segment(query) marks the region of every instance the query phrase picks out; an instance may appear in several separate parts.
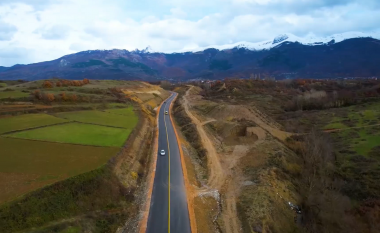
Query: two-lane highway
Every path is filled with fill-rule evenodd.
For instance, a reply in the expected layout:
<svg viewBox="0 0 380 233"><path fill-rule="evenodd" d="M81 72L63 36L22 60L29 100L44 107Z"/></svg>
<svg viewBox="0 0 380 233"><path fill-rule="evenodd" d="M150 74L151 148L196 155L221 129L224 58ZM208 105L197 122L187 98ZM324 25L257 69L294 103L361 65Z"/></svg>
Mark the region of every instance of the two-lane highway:
<svg viewBox="0 0 380 233"><path fill-rule="evenodd" d="M181 160L176 135L169 115L165 115L165 111L170 112L170 105L178 93L173 93L171 97L164 103L160 109L158 123L159 130L158 141L157 161L154 181L147 226L147 233L191 233L189 216L183 172L181 164ZM158 152L165 149L165 155L163 156Z"/></svg>

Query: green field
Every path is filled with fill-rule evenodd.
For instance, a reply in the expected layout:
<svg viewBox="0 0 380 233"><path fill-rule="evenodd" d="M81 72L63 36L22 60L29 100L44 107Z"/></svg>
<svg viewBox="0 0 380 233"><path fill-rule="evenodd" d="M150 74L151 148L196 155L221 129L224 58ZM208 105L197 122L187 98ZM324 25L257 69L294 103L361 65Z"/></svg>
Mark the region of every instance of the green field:
<svg viewBox="0 0 380 233"><path fill-rule="evenodd" d="M130 88L142 86L144 84L132 81L116 80L91 80L90 84L83 86L85 88L91 89L95 88L104 89L115 87L121 87L119 88L126 87Z"/></svg>
<svg viewBox="0 0 380 233"><path fill-rule="evenodd" d="M105 112L110 113L121 115L135 117L135 114L132 107L127 107L129 108L120 108L110 109L106 109Z"/></svg>
<svg viewBox="0 0 380 233"><path fill-rule="evenodd" d="M13 131L26 129L38 127L67 122L67 120L58 118L45 114L28 114L24 115L16 116L14 117L0 118L0 134Z"/></svg>
<svg viewBox="0 0 380 233"><path fill-rule="evenodd" d="M0 91L0 99L11 98L17 98L26 97L30 96L30 94L25 92L17 91Z"/></svg>
<svg viewBox="0 0 380 233"><path fill-rule="evenodd" d="M354 148L357 153L361 155L367 156L370 151L374 148L380 146L380 133L379 128L375 129L377 128L372 129L372 133L370 128L364 128L358 131L359 136L360 137L354 140L353 139Z"/></svg>
<svg viewBox="0 0 380 233"><path fill-rule="evenodd" d="M77 123L69 123L62 125L58 125L19 132L7 135L10 137L27 139L47 141L56 142L78 144L87 145L102 146L117 147L121 147L126 140L132 129L124 129L114 128L103 126L85 124Z"/></svg>
<svg viewBox="0 0 380 233"><path fill-rule="evenodd" d="M135 203L135 187L140 186L142 179L130 175L136 172L140 175L145 162L136 160L136 165L130 170L123 169L121 178L115 172L115 162L120 162L113 159L121 150L139 120L128 96L113 94L123 89L142 91L158 88L143 82L108 80L90 80L90 84L79 86L54 86L58 79L49 79L54 85L51 89L43 87L44 80L27 82L15 81L3 81L7 85L0 84L0 232L68 233L83 232L114 232L138 212ZM41 99L31 94L37 89L46 94L54 94L56 98L48 103L45 97ZM77 98L62 99L58 95L63 92L69 97L75 94ZM150 93L152 99L159 98Z"/></svg>
<svg viewBox="0 0 380 233"><path fill-rule="evenodd" d="M0 83L0 87L7 87L7 84L5 83Z"/></svg>
<svg viewBox="0 0 380 233"><path fill-rule="evenodd" d="M7 182L0 182L0 203L32 190L57 181L89 171L93 170L106 163L108 159L116 154L120 148L110 147L97 147L67 144L46 142L9 138L0 137L0 146L1 150L0 157L0 181L3 180Z"/></svg>
<svg viewBox="0 0 380 233"><path fill-rule="evenodd" d="M356 127L364 127L373 125L380 124L380 103L376 102L374 103L370 103L341 108L339 109L334 109L334 111L330 110L331 111L325 114L331 118L328 124L323 127L325 129L340 129Z"/></svg>
<svg viewBox="0 0 380 233"><path fill-rule="evenodd" d="M55 115L59 117L80 122L96 124L108 126L119 127L129 129L133 129L137 123L138 119L134 113L132 108L125 109L122 113L129 114L127 119L125 116L98 111L85 111L67 112L63 112Z"/></svg>
<svg viewBox="0 0 380 233"><path fill-rule="evenodd" d="M340 122L334 122L332 123L331 123L325 126L324 129L342 129L347 128L349 127Z"/></svg>

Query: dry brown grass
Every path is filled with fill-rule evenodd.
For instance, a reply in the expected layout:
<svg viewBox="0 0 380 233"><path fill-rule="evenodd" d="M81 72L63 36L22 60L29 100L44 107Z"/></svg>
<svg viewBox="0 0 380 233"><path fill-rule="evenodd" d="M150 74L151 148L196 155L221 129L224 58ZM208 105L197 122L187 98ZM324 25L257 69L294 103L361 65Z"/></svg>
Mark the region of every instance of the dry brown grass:
<svg viewBox="0 0 380 233"><path fill-rule="evenodd" d="M197 197L194 199L195 209L194 208L197 224L197 231L202 233L215 232L216 230L215 224L212 222L216 217L218 206L218 204L216 200L212 197Z"/></svg>

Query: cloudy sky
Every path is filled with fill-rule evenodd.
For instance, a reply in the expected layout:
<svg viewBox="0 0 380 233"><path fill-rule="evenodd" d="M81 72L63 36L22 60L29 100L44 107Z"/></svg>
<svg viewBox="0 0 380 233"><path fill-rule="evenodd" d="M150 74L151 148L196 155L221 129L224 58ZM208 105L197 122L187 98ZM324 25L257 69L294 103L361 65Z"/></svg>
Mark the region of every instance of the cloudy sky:
<svg viewBox="0 0 380 233"><path fill-rule="evenodd" d="M189 50L210 45L222 45L241 41L256 42L271 39L280 34L287 33L292 33L300 37L312 34L316 36L323 36L350 31L368 32L380 29L380 0L374 0L191 0L0 0L0 66L10 66L16 64L25 64L55 59L64 55L85 50L98 49L111 49L115 48L133 50L137 48L142 49L150 45L154 51L168 52Z"/></svg>

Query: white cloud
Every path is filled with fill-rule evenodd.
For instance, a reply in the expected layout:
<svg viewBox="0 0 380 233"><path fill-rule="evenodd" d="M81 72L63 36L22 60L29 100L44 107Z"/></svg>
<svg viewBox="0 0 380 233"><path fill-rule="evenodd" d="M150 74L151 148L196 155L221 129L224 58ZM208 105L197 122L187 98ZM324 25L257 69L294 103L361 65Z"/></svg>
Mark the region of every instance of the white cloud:
<svg viewBox="0 0 380 233"><path fill-rule="evenodd" d="M70 28L68 25L54 25L48 28L43 28L36 30L36 33L39 33L43 39L52 40L60 40L65 39L67 38L69 34Z"/></svg>
<svg viewBox="0 0 380 233"><path fill-rule="evenodd" d="M334 1L324 0L225 0L211 1L189 0L143 0L139 1L109 0L54 0L49 1L37 0L0 0L0 52L0 66L8 66L18 63L29 63L55 59L66 54L92 49L110 49L115 48L132 50L137 48L142 49L150 45L156 51L168 52L181 51L212 45L219 45L244 41L256 42L271 39L280 34L289 32L301 37L310 34L322 36L349 31L361 31L365 32L379 29L380 13L380 5L378 1L372 0L361 1L357 0L338 0Z"/></svg>
<svg viewBox="0 0 380 233"><path fill-rule="evenodd" d="M0 41L6 41L11 40L14 34L16 33L17 29L16 27L10 24L3 22L0 21Z"/></svg>
<svg viewBox="0 0 380 233"><path fill-rule="evenodd" d="M186 12L184 12L181 8L177 7L175 8L170 9L171 15L172 13L171 17L176 18L185 18L187 16Z"/></svg>

